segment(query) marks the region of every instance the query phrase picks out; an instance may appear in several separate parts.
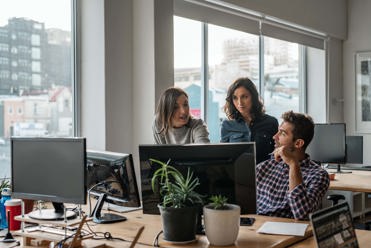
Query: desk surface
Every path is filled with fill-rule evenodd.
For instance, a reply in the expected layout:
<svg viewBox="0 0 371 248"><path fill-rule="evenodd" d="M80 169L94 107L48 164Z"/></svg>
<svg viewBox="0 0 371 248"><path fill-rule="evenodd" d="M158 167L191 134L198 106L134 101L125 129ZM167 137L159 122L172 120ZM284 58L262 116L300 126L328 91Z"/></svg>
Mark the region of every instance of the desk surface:
<svg viewBox="0 0 371 248"><path fill-rule="evenodd" d="M309 223L304 221L297 221L290 219L253 215L249 215L249 217L254 217L256 220L253 226L241 226L237 242L232 247L284 247L304 239L312 235L311 227L309 226L307 229L305 237L260 234L256 232L265 221L273 221L292 222ZM140 226L146 226L141 236L138 241L138 244L152 246L155 237L161 229L160 215L143 215L141 210L136 212L126 213L125 215L128 219L127 221L108 225L96 225L93 230L110 231L113 236L120 236L131 240ZM197 241L194 243L187 245L177 246L180 247L209 247L209 246L206 236L198 236ZM168 243L162 240L160 235L159 243L161 247L177 247L176 245Z"/></svg>
<svg viewBox="0 0 371 248"><path fill-rule="evenodd" d="M136 247L143 248L153 246L153 242L156 236L161 230L161 221L159 215L143 215L141 210L123 214L127 217L127 221L111 224L96 224L90 221L89 224L90 228L97 232L110 232L113 237L119 237L129 241L132 241L140 227L145 226L143 232L138 241ZM305 221L296 221L292 219L280 218L255 215L249 215L247 216L256 218L255 223L251 226L241 226L238 238L234 246L228 246L233 247L286 247L309 237L312 235L312 231L311 226L308 226L305 237L282 235L274 235L260 234L256 232L264 222L269 221L292 222L309 223ZM197 241L191 244L178 246L164 241L160 235L159 241L160 247L209 247L209 246L206 236L201 235L197 237ZM84 240L83 243L88 247L95 247L98 243L107 245L102 247L114 247L116 248L129 247L131 242L113 241L108 241Z"/></svg>
<svg viewBox="0 0 371 248"><path fill-rule="evenodd" d="M370 184L371 176L371 171L352 171L352 173L337 173L335 176L335 180L330 181L330 184L329 189L334 190L341 190L359 192L370 192L371 194L371 182ZM329 173L336 171L334 170L328 170Z"/></svg>
<svg viewBox="0 0 371 248"><path fill-rule="evenodd" d="M370 246L371 240L371 231L361 230L356 229L356 233L359 245L360 248L367 248ZM288 247L293 248L311 248L316 247L316 245L314 237L312 236L294 245Z"/></svg>

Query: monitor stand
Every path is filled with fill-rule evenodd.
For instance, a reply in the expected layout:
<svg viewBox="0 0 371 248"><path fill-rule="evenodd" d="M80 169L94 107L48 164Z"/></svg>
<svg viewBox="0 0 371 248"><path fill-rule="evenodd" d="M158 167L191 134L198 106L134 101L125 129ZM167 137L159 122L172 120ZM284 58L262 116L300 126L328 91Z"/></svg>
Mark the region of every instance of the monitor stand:
<svg viewBox="0 0 371 248"><path fill-rule="evenodd" d="M337 173L342 174L340 173L344 174L348 173L352 173L352 171L345 171L341 170L341 164L339 164L341 163L337 164L337 169L335 173Z"/></svg>
<svg viewBox="0 0 371 248"><path fill-rule="evenodd" d="M65 210L63 203L60 203L52 202L54 209L41 209L39 206L39 210L34 211L29 213L28 215L30 218L42 220L57 220L72 219L76 217L76 213L70 210Z"/></svg>
<svg viewBox="0 0 371 248"><path fill-rule="evenodd" d="M123 221L127 220L127 218L123 216L115 214L109 213L105 213L102 215L101 211L106 198L107 198L107 194L103 193L99 195L99 197L97 202L93 210L92 216L90 217L93 217L93 221L96 223L111 223Z"/></svg>

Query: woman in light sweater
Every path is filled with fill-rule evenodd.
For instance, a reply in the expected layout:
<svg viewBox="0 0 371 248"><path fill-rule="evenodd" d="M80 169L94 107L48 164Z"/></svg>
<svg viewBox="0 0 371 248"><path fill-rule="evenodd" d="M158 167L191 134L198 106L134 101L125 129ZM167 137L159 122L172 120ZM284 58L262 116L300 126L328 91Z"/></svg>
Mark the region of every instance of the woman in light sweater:
<svg viewBox="0 0 371 248"><path fill-rule="evenodd" d="M158 144L177 144L200 143L210 143L207 127L203 120L192 117L190 113L187 93L183 89L172 87L164 91L161 96L157 105L154 122L152 128L155 141Z"/></svg>

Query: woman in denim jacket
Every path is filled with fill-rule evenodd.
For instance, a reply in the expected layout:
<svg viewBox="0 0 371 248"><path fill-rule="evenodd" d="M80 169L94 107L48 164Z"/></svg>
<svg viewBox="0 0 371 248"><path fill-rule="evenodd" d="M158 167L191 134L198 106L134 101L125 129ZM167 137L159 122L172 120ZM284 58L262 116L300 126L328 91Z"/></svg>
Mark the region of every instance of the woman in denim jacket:
<svg viewBox="0 0 371 248"><path fill-rule="evenodd" d="M252 141L256 143L256 162L258 163L269 158L270 154L274 149L274 142L273 137L278 130L278 122L276 118L266 114L255 85L249 78L238 78L228 89L224 110L228 119L227 120L223 120L221 128L221 142L245 142Z"/></svg>

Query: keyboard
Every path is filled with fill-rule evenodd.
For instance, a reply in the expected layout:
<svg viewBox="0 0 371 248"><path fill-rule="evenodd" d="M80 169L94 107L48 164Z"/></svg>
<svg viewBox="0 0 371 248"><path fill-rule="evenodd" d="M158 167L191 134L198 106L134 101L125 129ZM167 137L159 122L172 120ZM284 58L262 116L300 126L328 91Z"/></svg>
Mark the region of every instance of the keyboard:
<svg viewBox="0 0 371 248"><path fill-rule="evenodd" d="M354 170L367 171L371 171L371 165L355 164L344 164L346 165L341 165L341 170ZM330 169L337 169L337 164L330 164L325 168Z"/></svg>
<svg viewBox="0 0 371 248"><path fill-rule="evenodd" d="M103 208L103 209L112 211L120 213L124 213L139 210L143 208L141 207L129 207L121 206L109 203L104 203Z"/></svg>

